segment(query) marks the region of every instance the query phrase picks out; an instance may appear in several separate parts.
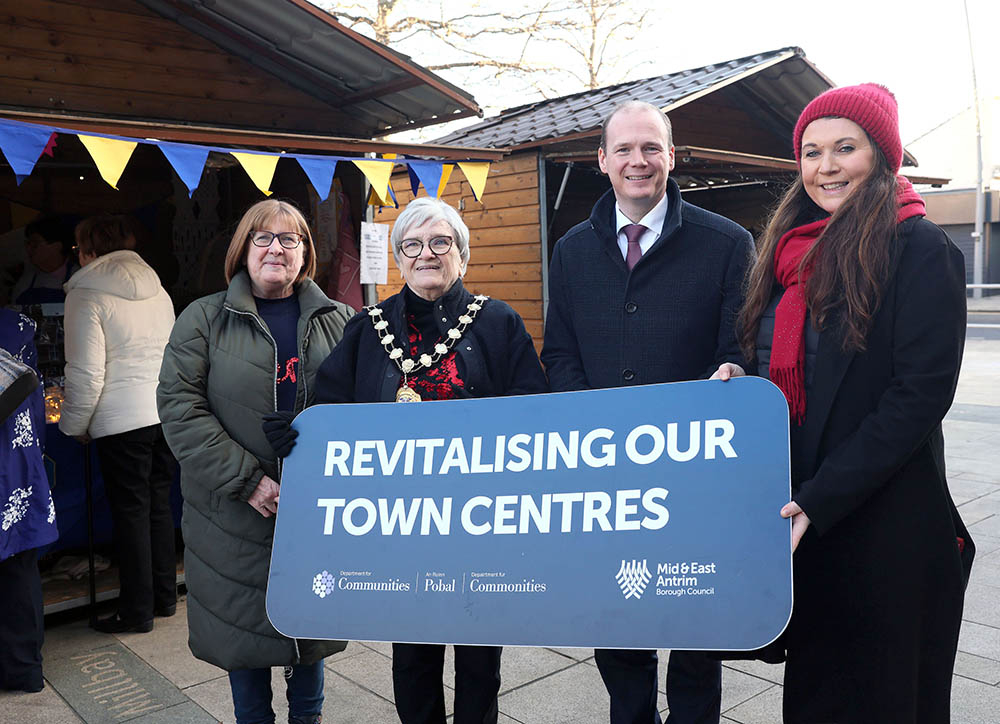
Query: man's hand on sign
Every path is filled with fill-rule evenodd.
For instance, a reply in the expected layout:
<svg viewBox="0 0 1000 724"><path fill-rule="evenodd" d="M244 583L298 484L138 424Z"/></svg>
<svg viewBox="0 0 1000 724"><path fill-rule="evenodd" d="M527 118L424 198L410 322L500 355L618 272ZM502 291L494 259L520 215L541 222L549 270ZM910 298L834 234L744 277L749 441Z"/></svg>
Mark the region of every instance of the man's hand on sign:
<svg viewBox="0 0 1000 724"><path fill-rule="evenodd" d="M780 513L783 518L792 518L792 529L791 534L792 552L795 551L802 537L811 523L810 519L802 510L798 504L793 501L783 506Z"/></svg>
<svg viewBox="0 0 1000 724"><path fill-rule="evenodd" d="M275 515L278 507L280 487L278 483L265 474L261 479L257 487L246 502L253 507L265 518Z"/></svg>
<svg viewBox="0 0 1000 724"><path fill-rule="evenodd" d="M712 380L718 380L727 381L731 378L745 376L745 371L741 366L734 363L723 363L710 378Z"/></svg>

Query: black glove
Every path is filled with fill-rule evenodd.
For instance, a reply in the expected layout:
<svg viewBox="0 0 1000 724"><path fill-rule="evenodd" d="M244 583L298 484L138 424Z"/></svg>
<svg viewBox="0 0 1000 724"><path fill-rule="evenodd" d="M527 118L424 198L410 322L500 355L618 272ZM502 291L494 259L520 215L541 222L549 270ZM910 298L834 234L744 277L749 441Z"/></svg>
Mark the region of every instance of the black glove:
<svg viewBox="0 0 1000 724"><path fill-rule="evenodd" d="M293 448L299 432L291 427L291 423L295 415L293 411L278 411L265 414L262 420L262 429L269 443L277 456L281 458L287 457Z"/></svg>

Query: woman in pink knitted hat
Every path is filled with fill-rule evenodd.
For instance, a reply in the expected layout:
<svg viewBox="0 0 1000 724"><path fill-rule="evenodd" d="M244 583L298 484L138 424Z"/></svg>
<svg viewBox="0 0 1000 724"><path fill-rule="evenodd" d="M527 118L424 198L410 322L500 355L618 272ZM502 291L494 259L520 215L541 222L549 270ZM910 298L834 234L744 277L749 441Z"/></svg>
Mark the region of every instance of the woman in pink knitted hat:
<svg viewBox="0 0 1000 724"><path fill-rule="evenodd" d="M794 563L794 613L783 640L786 653L784 722L839 722L948 723L952 669L958 641L964 592L975 547L952 502L945 478L941 422L952 402L962 357L966 319L965 266L961 252L941 229L925 219L924 204L907 179L897 175L903 157L895 97L881 85L867 84L830 90L809 102L794 128L793 142L800 173L782 198L763 235L741 316L741 343L748 358L785 393L791 416L792 498L779 513L790 520Z"/></svg>

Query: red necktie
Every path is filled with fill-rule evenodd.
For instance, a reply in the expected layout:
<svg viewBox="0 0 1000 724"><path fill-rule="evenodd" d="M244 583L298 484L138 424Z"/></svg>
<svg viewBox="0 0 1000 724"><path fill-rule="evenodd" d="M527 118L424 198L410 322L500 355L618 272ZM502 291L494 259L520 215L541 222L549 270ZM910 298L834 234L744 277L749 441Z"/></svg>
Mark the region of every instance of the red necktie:
<svg viewBox="0 0 1000 724"><path fill-rule="evenodd" d="M642 253L639 240L644 232L647 231L647 227L640 224L628 224L622 228L627 240L627 251L625 259L628 269L632 270L641 257Z"/></svg>

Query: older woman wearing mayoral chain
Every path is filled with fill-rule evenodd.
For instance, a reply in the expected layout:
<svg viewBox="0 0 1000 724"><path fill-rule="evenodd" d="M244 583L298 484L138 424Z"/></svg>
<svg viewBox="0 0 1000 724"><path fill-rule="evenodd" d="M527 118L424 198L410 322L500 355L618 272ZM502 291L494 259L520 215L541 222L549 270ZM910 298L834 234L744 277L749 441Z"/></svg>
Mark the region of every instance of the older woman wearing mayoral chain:
<svg viewBox="0 0 1000 724"><path fill-rule="evenodd" d="M975 549L950 497L945 477L941 421L951 404L959 372L965 333L965 272L962 254L943 231L924 218L924 203L906 179L896 176L903 157L894 96L881 85L868 84L829 90L807 105L795 126L793 144L800 171L764 231L758 260L751 272L740 332L745 355L784 392L791 412L792 499L779 513L791 519L795 596L794 613L785 635L784 722L948 723L950 690L967 578Z"/></svg>
<svg viewBox="0 0 1000 724"><path fill-rule="evenodd" d="M273 723L270 666L285 666L290 724L319 723L323 701L323 658L344 648L344 642L294 640L277 633L265 614L265 593L279 492L279 464L261 428L262 416L277 410L300 411L312 401L316 371L341 337L353 310L327 298L311 279L317 266L312 235L302 214L289 203L268 199L251 206L237 226L226 257L227 290L194 301L178 318L165 353L157 396L164 433L181 466L184 501L183 524L190 647L195 656L229 671L237 724Z"/></svg>
<svg viewBox="0 0 1000 724"><path fill-rule="evenodd" d="M413 401L517 395L547 392L548 386L531 339L517 313L502 301L468 293L461 282L470 257L468 228L454 209L439 200L421 197L411 202L397 219L391 234L392 253L406 285L400 292L358 314L347 324L343 339L319 369L315 403ZM444 649L443 645L402 644L393 644L393 680L397 712L403 724L444 724L445 712L442 678ZM498 717L497 695L500 683L500 647L455 646L455 724L496 722ZM280 455L288 455L296 432L285 427L270 436Z"/></svg>

